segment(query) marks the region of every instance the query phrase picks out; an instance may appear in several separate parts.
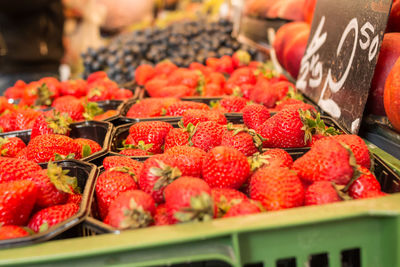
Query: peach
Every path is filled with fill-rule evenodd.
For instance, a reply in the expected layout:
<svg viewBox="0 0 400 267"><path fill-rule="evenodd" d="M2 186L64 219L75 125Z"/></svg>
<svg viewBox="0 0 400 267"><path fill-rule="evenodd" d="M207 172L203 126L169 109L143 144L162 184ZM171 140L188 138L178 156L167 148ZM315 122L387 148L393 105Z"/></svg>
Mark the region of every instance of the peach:
<svg viewBox="0 0 400 267"><path fill-rule="evenodd" d="M306 49L307 44L310 32L310 28L301 31L297 34L289 41L285 47L284 52L283 59L285 68L290 74L293 78L297 78L299 71L302 58Z"/></svg>
<svg viewBox="0 0 400 267"><path fill-rule="evenodd" d="M386 32L400 32L400 1L395 1L392 5L392 6L388 22Z"/></svg>
<svg viewBox="0 0 400 267"><path fill-rule="evenodd" d="M373 114L384 116L385 114L383 99L384 90L385 82L389 73L397 59L400 55L400 33L389 33L384 35L384 36L377 63L371 85L370 92L367 104L367 111Z"/></svg>
<svg viewBox="0 0 400 267"><path fill-rule="evenodd" d="M276 34L275 39L273 43L273 46L275 50L278 61L282 64L283 64L283 56L285 47L287 42L291 39L292 39L295 34L303 30L309 29L310 25L304 22L292 22L286 24L279 28L279 29Z"/></svg>
<svg viewBox="0 0 400 267"><path fill-rule="evenodd" d="M384 106L389 120L392 124L395 129L400 132L400 57L394 65L388 76L385 84L384 93Z"/></svg>
<svg viewBox="0 0 400 267"><path fill-rule="evenodd" d="M311 24L312 22L313 17L316 4L317 0L305 0L305 2L303 8L303 14L305 22Z"/></svg>

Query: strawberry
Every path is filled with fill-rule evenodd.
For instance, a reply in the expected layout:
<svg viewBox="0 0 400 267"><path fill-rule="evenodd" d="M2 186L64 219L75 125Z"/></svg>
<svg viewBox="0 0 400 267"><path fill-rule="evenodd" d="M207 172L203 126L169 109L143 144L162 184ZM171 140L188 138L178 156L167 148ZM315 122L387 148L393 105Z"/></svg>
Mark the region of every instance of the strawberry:
<svg viewBox="0 0 400 267"><path fill-rule="evenodd" d="M274 107L279 98L278 92L276 92L269 81L265 79L258 79L258 80L251 92L249 96L249 99L256 103L262 104L263 105L268 108L270 108Z"/></svg>
<svg viewBox="0 0 400 267"><path fill-rule="evenodd" d="M78 138L73 140L73 141L78 147L79 155L76 156L79 158L84 158L88 156L101 150L102 150L102 148L97 142L90 139L82 138Z"/></svg>
<svg viewBox="0 0 400 267"><path fill-rule="evenodd" d="M23 228L19 226L13 225L2 225L4 226L0 226L0 240L12 239L17 238L25 237L30 235L28 231L27 231Z"/></svg>
<svg viewBox="0 0 400 267"><path fill-rule="evenodd" d="M23 93L25 89L26 85L26 83L25 82L21 80L17 80L14 85L15 86L10 87L5 90L4 95L7 99L20 99L23 97Z"/></svg>
<svg viewBox="0 0 400 267"><path fill-rule="evenodd" d="M195 126L200 122L209 121L214 121L219 124L223 125L227 125L227 120L223 113L217 111L207 110L201 110L192 109L185 111L182 118L182 122L184 127L187 127L189 123L190 123Z"/></svg>
<svg viewBox="0 0 400 267"><path fill-rule="evenodd" d="M190 109L197 109L204 110L208 110L210 109L206 104L197 102L185 101L180 101L178 102L173 104L168 107L166 111L166 115L169 116L181 116L185 113L184 112Z"/></svg>
<svg viewBox="0 0 400 267"><path fill-rule="evenodd" d="M213 201L211 195L211 189L205 181L199 178L184 176L174 181L165 188L165 203L170 223L196 221L206 221L210 220L214 217L213 210L214 212Z"/></svg>
<svg viewBox="0 0 400 267"><path fill-rule="evenodd" d="M221 88L223 88L226 80L224 75L218 72L212 72L206 76L206 80L207 84L213 84L217 85Z"/></svg>
<svg viewBox="0 0 400 267"><path fill-rule="evenodd" d="M28 160L11 158L4 157L0 157L0 183L17 180L25 179L29 177L30 173L42 170L38 164Z"/></svg>
<svg viewBox="0 0 400 267"><path fill-rule="evenodd" d="M109 209L108 218L109 224L113 227L120 229L132 229L136 228L145 227L152 223L154 214L156 210L155 203L151 196L143 191L137 190L131 190L122 193L112 202Z"/></svg>
<svg viewBox="0 0 400 267"><path fill-rule="evenodd" d="M167 150L175 146L180 146L189 145L190 132L191 133L192 133L194 129L194 128L192 124L187 124L189 125L185 128L175 128L171 129L165 138L165 142L164 149Z"/></svg>
<svg viewBox="0 0 400 267"><path fill-rule="evenodd" d="M126 115L126 117L133 118L140 118L155 117L165 115L167 107L179 101L177 98L146 98L137 102L133 105L131 106Z"/></svg>
<svg viewBox="0 0 400 267"><path fill-rule="evenodd" d="M116 168L112 168L102 173L98 178L96 183L95 190L97 202L100 218L104 219L108 213L109 207L113 200L117 198L121 193L130 190L134 190L138 187L135 181L135 175L127 170L123 169L125 171L124 172L118 170L122 170L122 169Z"/></svg>
<svg viewBox="0 0 400 267"><path fill-rule="evenodd" d="M199 148L187 146L175 146L165 151L164 154L169 155L174 155L176 159L176 164L179 169L183 175L188 176L197 177L201 177L202 166L202 162L206 154L206 152Z"/></svg>
<svg viewBox="0 0 400 267"><path fill-rule="evenodd" d="M74 191L78 186L76 177L71 177L67 175L69 171L67 170L63 170L59 165L58 167L55 163L49 162L46 169L31 173L29 178L27 180L31 181L35 184L37 188L38 194L35 206L39 209L45 208L51 206L67 203L68 195L74 193Z"/></svg>
<svg viewBox="0 0 400 267"><path fill-rule="evenodd" d="M153 97L174 97L178 98L190 96L194 95L195 90L194 89L184 85L164 85L161 90L153 91L151 91L147 90L150 96Z"/></svg>
<svg viewBox="0 0 400 267"><path fill-rule="evenodd" d="M246 200L248 199L246 195L241 192L234 189L228 188L212 188L211 192L214 203L214 214L216 218L218 218L223 217L228 210L234 205L242 201L242 200Z"/></svg>
<svg viewBox="0 0 400 267"><path fill-rule="evenodd" d="M217 123L213 121L208 121L204 122L199 122L191 136L191 140L190 141L193 146L200 148L207 152L214 147L219 146L221 143L222 137L224 133L224 127Z"/></svg>
<svg viewBox="0 0 400 267"><path fill-rule="evenodd" d="M166 206L165 204L161 204L157 206L156 209L154 216L154 225L158 226L167 225L171 224L168 217Z"/></svg>
<svg viewBox="0 0 400 267"><path fill-rule="evenodd" d="M154 69L156 74L156 75L160 75L164 74L168 76L169 75L177 69L179 68L176 65L171 62L167 61L162 61L156 65Z"/></svg>
<svg viewBox="0 0 400 267"><path fill-rule="evenodd" d="M242 200L241 202L232 206L226 213L223 217L224 218L232 217L241 216L252 214L260 213L261 211L260 207L256 204L251 201L247 200Z"/></svg>
<svg viewBox="0 0 400 267"><path fill-rule="evenodd" d="M247 84L252 84L252 85L256 84L257 80L255 75L254 74L254 70L248 67L241 67L243 68L237 69L232 73L232 74L228 81L229 82L241 87L242 85Z"/></svg>
<svg viewBox="0 0 400 267"><path fill-rule="evenodd" d="M160 95L164 87L168 86L168 82L166 79L158 77L155 77L155 78L149 81L145 84L145 89L147 93L150 97L160 97Z"/></svg>
<svg viewBox="0 0 400 267"><path fill-rule="evenodd" d="M17 153L18 154L14 157L18 159L28 160L27 147L26 147L22 149Z"/></svg>
<svg viewBox="0 0 400 267"><path fill-rule="evenodd" d="M29 228L36 232L43 232L51 227L64 221L75 215L79 211L79 206L70 202L69 204L59 205L49 207L41 210L34 214L31 218L28 224Z"/></svg>
<svg viewBox="0 0 400 267"><path fill-rule="evenodd" d="M194 89L197 87L201 78L202 74L199 74L195 71L188 69L183 68L179 68L169 75L167 79L168 79L168 84L171 85L183 85L189 88Z"/></svg>
<svg viewBox="0 0 400 267"><path fill-rule="evenodd" d="M106 72L102 71L96 71L98 72L94 72L89 75L87 79L87 83L92 83L96 81L101 80L107 79L107 75Z"/></svg>
<svg viewBox="0 0 400 267"><path fill-rule="evenodd" d="M273 83L271 84L272 90L273 90L277 93L278 99L279 100L283 99L284 97L288 95L289 91L293 93L290 94L293 95L295 94L295 88L296 88L294 84L290 82L286 81L278 81L280 82Z"/></svg>
<svg viewBox="0 0 400 267"><path fill-rule="evenodd" d="M79 149L77 145L73 141L70 137L62 135L56 134L43 134L31 139L27 147L28 159L38 163L43 162L47 162L51 160L58 159L71 156L79 155Z"/></svg>
<svg viewBox="0 0 400 267"><path fill-rule="evenodd" d="M4 138L0 137L0 148L1 156L8 157L16 157L16 156L20 151L26 147L25 143L19 138L17 137L6 137Z"/></svg>
<svg viewBox="0 0 400 267"><path fill-rule="evenodd" d="M68 194L68 198L66 202L67 203L71 203L75 204L79 206L81 203L82 199L82 195L80 194Z"/></svg>
<svg viewBox="0 0 400 267"><path fill-rule="evenodd" d="M35 121L41 114L41 112L31 109L27 108L29 109L23 109L21 110L17 113L16 114L15 118L13 117L15 128L12 130L21 130L32 129L33 125Z"/></svg>
<svg viewBox="0 0 400 267"><path fill-rule="evenodd" d="M248 105L242 109L243 117L243 121L246 126L251 129L256 129L268 119L270 118L270 114L268 110L265 106L257 104L250 104L252 105Z"/></svg>
<svg viewBox="0 0 400 267"><path fill-rule="evenodd" d="M239 68L247 66L250 63L251 59L251 58L250 54L246 51L242 50L237 50L232 56L232 60L234 67L235 68Z"/></svg>
<svg viewBox="0 0 400 267"><path fill-rule="evenodd" d="M341 199L338 194L331 182L325 181L317 181L308 187L305 192L305 205L319 205L336 202L341 201Z"/></svg>
<svg viewBox="0 0 400 267"><path fill-rule="evenodd" d="M221 188L230 188L237 189L246 181L248 177L250 172L250 168L249 164L245 155L236 149L222 146L218 146L210 150L207 154L203 161L203 165L202 170L203 174L203 178L213 189L214 187Z"/></svg>
<svg viewBox="0 0 400 267"><path fill-rule="evenodd" d="M165 141L165 138L168 133L173 127L169 123L161 121L143 121L145 122L134 123L129 129L129 135L137 145L141 140L146 144L152 144L151 148L146 151L156 154L158 153L162 153L163 150L162 147Z"/></svg>
<svg viewBox="0 0 400 267"><path fill-rule="evenodd" d="M217 65L216 71L230 74L233 72L234 68L233 62L231 57L226 55L220 58Z"/></svg>
<svg viewBox="0 0 400 267"><path fill-rule="evenodd" d="M135 80L138 85L142 85L146 84L146 82L152 79L155 75L156 74L154 69L151 65L145 64L143 64L136 68L135 73Z"/></svg>
<svg viewBox="0 0 400 267"><path fill-rule="evenodd" d="M257 170L250 179L250 197L254 200L260 201L266 210L271 211L302 206L304 201L304 188L299 178L296 173L287 168L277 167L265 167Z"/></svg>
<svg viewBox="0 0 400 267"><path fill-rule="evenodd" d="M122 88L119 88L119 89L112 91L112 99L119 100L125 100L129 99L133 97L133 92L131 90Z"/></svg>
<svg viewBox="0 0 400 267"><path fill-rule="evenodd" d="M225 96L227 97L223 97L220 101L220 105L229 112L241 112L246 105L247 104L247 100L246 99L242 97L232 96Z"/></svg>
<svg viewBox="0 0 400 267"><path fill-rule="evenodd" d="M130 172L134 173L136 177L138 177L143 167L143 163L136 160L131 159L127 157L115 156L109 156L104 158L103 162L103 166L105 170L110 170L113 168L122 167L127 168L131 171Z"/></svg>
<svg viewBox="0 0 400 267"><path fill-rule="evenodd" d="M144 162L143 168L139 177L138 181L140 189L152 196L156 203L162 203L164 199L163 197L163 193L166 186L182 175L182 173L178 166L176 158L172 155L160 154L151 157Z"/></svg>
<svg viewBox="0 0 400 267"><path fill-rule="evenodd" d="M225 94L224 87L218 84L212 83L208 83L206 84L205 84L200 93L201 96L210 97L217 96L221 96Z"/></svg>
<svg viewBox="0 0 400 267"><path fill-rule="evenodd" d="M206 59L206 66L209 67L215 71L217 71L217 70L220 60L217 58L216 58L211 57Z"/></svg>
<svg viewBox="0 0 400 267"><path fill-rule="evenodd" d="M282 167L286 167L291 168L292 164L293 164L293 160L289 153L282 149L270 149L261 154L264 156L267 156L267 160L268 160L270 165L273 165Z"/></svg>
<svg viewBox="0 0 400 267"><path fill-rule="evenodd" d="M95 115L93 118L93 120L98 121L103 121L110 118L114 116L117 116L119 112L116 110L109 110L105 111L103 114Z"/></svg>
<svg viewBox="0 0 400 267"><path fill-rule="evenodd" d="M7 225L7 224L18 225L25 225L29 219L29 216L35 204L36 199L38 193L35 184L30 181L22 180L17 181L5 182L0 184L0 224Z"/></svg>
<svg viewBox="0 0 400 267"><path fill-rule="evenodd" d="M148 152L142 149L136 148L131 149L127 148L129 149L124 149L119 152L119 154L127 156L135 157L138 156L148 156L149 154Z"/></svg>
<svg viewBox="0 0 400 267"><path fill-rule="evenodd" d="M356 161L357 164L364 167L368 169L371 167L371 160L369 151L367 146L361 137L360 137L356 135L337 135L332 137L330 137L348 146L352 151L355 157Z"/></svg>
<svg viewBox="0 0 400 267"><path fill-rule="evenodd" d="M67 113L62 113L62 114L58 112L53 110L45 113L39 116L35 121L33 125L31 135L31 140L37 136L44 134L54 134L69 135L70 128L69 127L72 122L72 120Z"/></svg>
<svg viewBox="0 0 400 267"><path fill-rule="evenodd" d="M308 182L325 181L330 181L340 185L344 185L348 183L353 175L353 165L355 165L355 159L351 160L351 156L348 150L335 140L330 138L325 138L316 142L310 150L300 158L295 161L292 167L298 174L301 179Z"/></svg>
<svg viewBox="0 0 400 267"><path fill-rule="evenodd" d="M1 115L0 116L0 133L5 132L15 131L16 129L16 125L15 120L17 113L5 113Z"/></svg>
<svg viewBox="0 0 400 267"><path fill-rule="evenodd" d="M348 186L348 192L349 196L355 199L359 199L375 197L383 195L385 195L381 190L381 186L376 178L373 173L370 172L367 168L360 166L358 170L361 173L359 177L353 181L350 181L349 185Z"/></svg>
<svg viewBox="0 0 400 267"><path fill-rule="evenodd" d="M229 123L227 129L222 137L221 144L223 146L231 147L236 149L243 153L246 157L258 152L262 150L263 138L253 130L249 130L244 128L234 127Z"/></svg>
<svg viewBox="0 0 400 267"><path fill-rule="evenodd" d="M77 98L85 96L87 93L87 83L86 81L81 79L76 79L78 80L68 80L60 83L60 94L64 96L70 95L71 96L77 97ZM54 100L53 103L54 105Z"/></svg>
<svg viewBox="0 0 400 267"><path fill-rule="evenodd" d="M71 96L64 96L55 100L52 105L53 106L55 110L59 111L61 113L67 113L72 120L75 121L80 121L84 120L85 107L84 106L81 100Z"/></svg>

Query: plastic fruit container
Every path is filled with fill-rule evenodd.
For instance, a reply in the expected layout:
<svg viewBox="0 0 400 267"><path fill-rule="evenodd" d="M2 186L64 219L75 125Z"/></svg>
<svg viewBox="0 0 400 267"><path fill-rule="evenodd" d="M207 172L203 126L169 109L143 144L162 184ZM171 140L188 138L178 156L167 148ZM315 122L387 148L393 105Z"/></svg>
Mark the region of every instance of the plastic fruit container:
<svg viewBox="0 0 400 267"><path fill-rule="evenodd" d="M4 240L0 240L0 248L5 248L17 246L30 245L45 241L52 239L62 239L83 236L83 231L81 222L84 221L89 211L89 206L92 200L95 182L98 172L97 167L93 164L75 160L63 160L56 163L63 168L69 170L68 175L77 177L78 185L82 192L82 200L78 212L73 216L63 222L56 225L43 232L34 234L30 236L20 238ZM47 163L40 163L39 165L43 168L47 168Z"/></svg>

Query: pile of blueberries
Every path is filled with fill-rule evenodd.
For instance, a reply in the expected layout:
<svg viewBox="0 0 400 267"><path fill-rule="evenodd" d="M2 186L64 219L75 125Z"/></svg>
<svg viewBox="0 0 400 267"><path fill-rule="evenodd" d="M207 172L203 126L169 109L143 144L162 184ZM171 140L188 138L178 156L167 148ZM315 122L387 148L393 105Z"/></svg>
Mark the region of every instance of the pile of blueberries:
<svg viewBox="0 0 400 267"><path fill-rule="evenodd" d="M254 57L257 51L249 46L241 44L231 36L232 28L232 23L226 20L220 20L216 22L210 22L200 19L201 20L183 22L174 24L162 29L158 28L149 28L142 30L138 30L128 34L121 35L112 40L109 45L100 47L96 49L89 48L82 56L84 67L84 77L87 77L90 73L102 70L106 71L110 78L120 84L123 84L134 80L134 72L137 67L142 64L156 64L161 61L168 60L181 67L187 67L193 62L205 63L205 60L210 57L221 57L225 55L232 55L236 50L241 49L247 50Z"/></svg>

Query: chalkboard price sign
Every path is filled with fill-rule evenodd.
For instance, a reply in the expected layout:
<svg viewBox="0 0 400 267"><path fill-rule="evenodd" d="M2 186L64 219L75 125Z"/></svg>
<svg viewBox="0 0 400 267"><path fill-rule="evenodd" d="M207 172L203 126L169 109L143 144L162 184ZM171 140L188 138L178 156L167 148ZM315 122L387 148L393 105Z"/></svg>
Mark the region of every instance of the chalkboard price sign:
<svg viewBox="0 0 400 267"><path fill-rule="evenodd" d="M382 40L391 6L391 0L318 0L306 51L301 63L301 67L296 86L306 95L318 104L327 113L338 120L340 124L353 133L358 132L364 109L377 61Z"/></svg>

